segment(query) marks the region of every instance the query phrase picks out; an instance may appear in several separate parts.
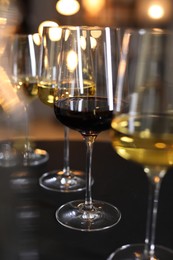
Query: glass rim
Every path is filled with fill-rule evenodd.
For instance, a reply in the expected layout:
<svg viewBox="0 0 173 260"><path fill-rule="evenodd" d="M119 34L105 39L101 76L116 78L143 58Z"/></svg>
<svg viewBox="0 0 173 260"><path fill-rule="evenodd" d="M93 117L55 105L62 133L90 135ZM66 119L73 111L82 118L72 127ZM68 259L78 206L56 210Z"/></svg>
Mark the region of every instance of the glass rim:
<svg viewBox="0 0 173 260"><path fill-rule="evenodd" d="M157 27L153 28L128 28L124 30L124 34L125 33L133 35L131 34L137 34L142 35L146 34L161 35L166 35L167 33L167 35L171 34L169 35L173 34L173 30L165 28L162 28Z"/></svg>
<svg viewBox="0 0 173 260"><path fill-rule="evenodd" d="M81 29L88 30L105 30L106 28L110 29L119 30L122 28L115 26L96 26L90 25L92 26L88 25L75 25L77 26L73 25L46 25L48 26L44 26L43 29L44 31L44 29L55 28L59 28L63 30L63 29L68 30L66 29L73 30L83 30Z"/></svg>

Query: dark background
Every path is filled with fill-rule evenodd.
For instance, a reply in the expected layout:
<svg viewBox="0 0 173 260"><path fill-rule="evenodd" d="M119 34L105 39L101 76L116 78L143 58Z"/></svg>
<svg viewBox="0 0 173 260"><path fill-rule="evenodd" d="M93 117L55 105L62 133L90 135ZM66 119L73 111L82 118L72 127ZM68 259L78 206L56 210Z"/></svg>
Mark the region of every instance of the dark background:
<svg viewBox="0 0 173 260"><path fill-rule="evenodd" d="M69 16L64 16L58 13L55 8L57 0L18 0L18 4L20 8L22 16L21 24L18 29L21 32L26 32L33 33L37 32L40 23L46 20L51 20L56 22L60 25L96 25L107 26L130 27L172 27L173 7L173 0L166 0L155 1L156 3L160 2L166 4L166 12L165 19L159 20L152 20L147 17L146 10L148 3L153 2L152 0L105 0L105 4L103 9L99 13L94 16L90 16L92 15L86 11L82 3L87 0L78 0L81 6L80 10L77 14Z"/></svg>

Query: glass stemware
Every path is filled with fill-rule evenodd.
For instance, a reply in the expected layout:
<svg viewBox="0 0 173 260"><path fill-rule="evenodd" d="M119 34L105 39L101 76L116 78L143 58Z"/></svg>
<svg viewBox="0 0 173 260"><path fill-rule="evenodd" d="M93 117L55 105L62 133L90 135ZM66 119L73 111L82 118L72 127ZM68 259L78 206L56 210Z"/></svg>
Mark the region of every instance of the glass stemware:
<svg viewBox="0 0 173 260"><path fill-rule="evenodd" d="M173 259L173 251L160 245L155 245L155 235L159 197L159 192L162 180L168 169L173 163L172 159L173 155L173 134L173 73L173 33L160 29L154 29L148 30L140 29L138 30L127 30L124 34L122 48L122 53L119 66L117 84L117 105L115 111L115 116L112 122L113 135L112 144L118 154L128 160L132 160L142 165L150 183L148 210L146 228L146 236L144 244L131 244L124 246L113 253L109 256L108 260L118 260L122 259L135 260L169 260Z"/></svg>
<svg viewBox="0 0 173 260"><path fill-rule="evenodd" d="M10 67L11 81L15 90L18 94L19 97L23 104L24 108L25 118L26 116L25 125L25 135L24 148L22 147L22 160L23 160L22 164L25 166L33 166L41 164L47 161L49 157L48 153L44 150L38 149L34 149L31 144L29 140L29 129L28 108L29 104L37 95L38 87L37 89L38 71L38 63L39 47L35 44L33 35L29 34L16 34L11 37L9 42L10 60Z"/></svg>
<svg viewBox="0 0 173 260"><path fill-rule="evenodd" d="M119 222L121 215L118 209L114 206L106 202L92 199L91 184L91 173L93 145L99 133L110 128L114 105L113 95L114 89L114 83L113 70L115 75L118 61L118 38L116 29L91 27L70 27L65 29L62 38L62 45L60 57L58 79L58 88L55 92L55 99L54 108L57 119L66 126L80 132L85 141L87 149L86 160L86 191L85 200L81 200L71 201L61 206L56 212L56 217L59 223L69 228L82 231L97 231L106 229L111 227ZM117 47L116 53L112 52L111 46Z"/></svg>
<svg viewBox="0 0 173 260"><path fill-rule="evenodd" d="M0 81L1 99L0 105L2 111L0 112L1 124L5 130L5 134L4 135L6 140L0 141L0 166L5 167L10 167L14 166L18 163L18 159L17 152L13 145L11 129L13 128L12 123L14 117L14 113L11 112L18 110L14 107L15 105L17 109L18 104L15 94L16 93L12 93L10 102L7 100L9 100L9 96L12 91L9 78L8 67L7 63L8 57L8 53L6 52L6 48L9 38L9 36L7 32L5 32L0 35L0 73L1 77ZM14 98L15 100L17 102L14 102ZM15 104L13 107L13 103ZM7 91L2 91L5 90ZM11 107L10 105L11 102Z"/></svg>
<svg viewBox="0 0 173 260"><path fill-rule="evenodd" d="M46 27L43 27L42 39L40 59L39 77L38 90L38 97L42 103L53 108L54 102L54 93L57 86L57 76L58 72L57 70L61 45L62 27L54 26L50 26ZM42 187L49 190L61 192L75 192L83 190L86 188L86 176L84 172L77 170L71 170L69 163L69 131L68 127L64 127L64 166L62 170L54 170L43 174L40 178L39 182Z"/></svg>

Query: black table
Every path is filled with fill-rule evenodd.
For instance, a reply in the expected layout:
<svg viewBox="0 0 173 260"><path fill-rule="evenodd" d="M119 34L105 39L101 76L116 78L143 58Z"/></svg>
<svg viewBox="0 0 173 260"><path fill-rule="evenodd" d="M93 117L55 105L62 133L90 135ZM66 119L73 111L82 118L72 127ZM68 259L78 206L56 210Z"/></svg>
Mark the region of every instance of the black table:
<svg viewBox="0 0 173 260"><path fill-rule="evenodd" d="M121 245L138 242L143 242L145 237L145 230L146 212L148 199L148 180L141 167L131 162L128 162L116 155L109 142L96 142L94 147L93 158L93 176L95 181L93 187L93 198L106 201L113 204L119 208L122 214L122 219L117 225L110 229L104 231L94 232L83 232L71 230L60 225L55 218L55 212L58 207L71 200L84 198L84 192L66 194L45 190L39 186L38 180L41 175L49 170L60 169L63 167L63 141L38 141L37 147L46 149L49 153L50 157L49 161L41 166L27 167L0 168L0 260L7 260L105 260L111 252ZM169 170L163 181L160 196L156 242L173 249L173 171ZM70 145L70 164L72 169L76 169L85 170L85 156L86 148L84 143L79 141L73 141Z"/></svg>

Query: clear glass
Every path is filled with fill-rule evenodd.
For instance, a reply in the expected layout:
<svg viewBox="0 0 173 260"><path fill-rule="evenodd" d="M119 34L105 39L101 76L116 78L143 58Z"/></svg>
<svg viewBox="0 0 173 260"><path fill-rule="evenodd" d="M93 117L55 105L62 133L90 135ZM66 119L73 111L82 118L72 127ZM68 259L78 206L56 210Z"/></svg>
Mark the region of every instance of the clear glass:
<svg viewBox="0 0 173 260"><path fill-rule="evenodd" d="M58 120L67 127L80 132L86 144L87 149L86 158L86 187L85 200L71 201L61 206L56 212L56 217L59 223L69 228L82 231L97 231L106 229L111 227L118 223L121 217L120 211L115 206L103 201L93 200L91 188L92 180L92 173L91 175L93 146L96 139L99 133L110 128L111 121L113 113L114 103L113 94L114 90L119 51L118 46L118 32L116 29L91 27L68 27L63 30L61 52L59 61L58 88L55 92L55 99L54 108L55 114ZM117 47L116 52L112 52L111 46ZM112 75L114 70L114 76Z"/></svg>
<svg viewBox="0 0 173 260"><path fill-rule="evenodd" d="M11 122L13 121L12 118L14 118L14 114L11 112L17 110L13 104L13 100L14 96L8 93L12 91L9 82L9 74L7 62L8 58L8 54L6 50L7 43L9 39L8 30L1 34L0 39L0 69L1 81L0 83L2 91L1 92L1 100L2 100L0 105L2 109L0 117L1 119L1 126L3 126L5 140L1 141L0 144L0 166L5 167L12 167L18 164L18 158L17 151L13 146L11 130L13 127ZM11 96L11 104L13 105L9 105L10 101L6 101L10 98L8 97ZM19 104L16 104L16 108L17 106ZM3 90L3 89L7 91L3 91Z"/></svg>
<svg viewBox="0 0 173 260"><path fill-rule="evenodd" d="M3 141L1 139L0 144L0 166L3 167L12 167L18 164L19 164L19 158L17 150L14 145L14 142L12 134L13 134L11 130L14 128L14 124L12 118L13 115L14 117L14 113L12 116L11 113L8 111L1 111L1 116L0 114L1 120L1 125L4 127L2 127L4 130L4 137L5 137ZM14 111L17 110L17 109L13 107ZM2 85L5 87L5 84ZM2 129L1 130L2 132ZM2 139L2 136L1 137Z"/></svg>
<svg viewBox="0 0 173 260"><path fill-rule="evenodd" d="M155 245L155 235L159 197L159 193L162 180L166 173L168 168L172 166L173 148L173 88L173 47L172 43L173 39L173 33L160 29L154 29L148 30L140 29L132 31L128 30L124 33L122 45L122 53L119 66L117 84L117 105L115 111L115 116L112 122L112 144L117 153L125 159L134 161L142 165L150 183L148 210L146 226L146 236L144 245L128 245L121 248L111 255L108 259L151 260L158 260L173 259L173 250L161 246Z"/></svg>
<svg viewBox="0 0 173 260"><path fill-rule="evenodd" d="M35 44L33 35L29 34L14 34L9 40L8 50L9 52L9 61L11 81L15 91L18 95L24 107L23 111L25 114L25 139L21 149L22 153L22 164L25 166L33 166L38 165L44 163L48 160L49 156L45 150L34 148L33 142L30 142L29 137L29 117L28 119L29 114L28 110L30 102L37 97L38 87L37 88L38 74L38 69L39 47Z"/></svg>
<svg viewBox="0 0 173 260"><path fill-rule="evenodd" d="M38 96L41 102L51 108L53 113L54 97L54 93L57 88L57 82L58 66L61 44L62 28L57 26L49 26L43 28L41 49L40 56L39 75L38 92ZM70 144L69 139L69 129L66 127L64 127L64 165L63 169L59 170L55 170L48 172L44 173L40 178L39 182L42 187L49 190L60 192L75 192L83 190L86 188L86 175L83 171L75 170L70 170L69 153L69 148Z"/></svg>

